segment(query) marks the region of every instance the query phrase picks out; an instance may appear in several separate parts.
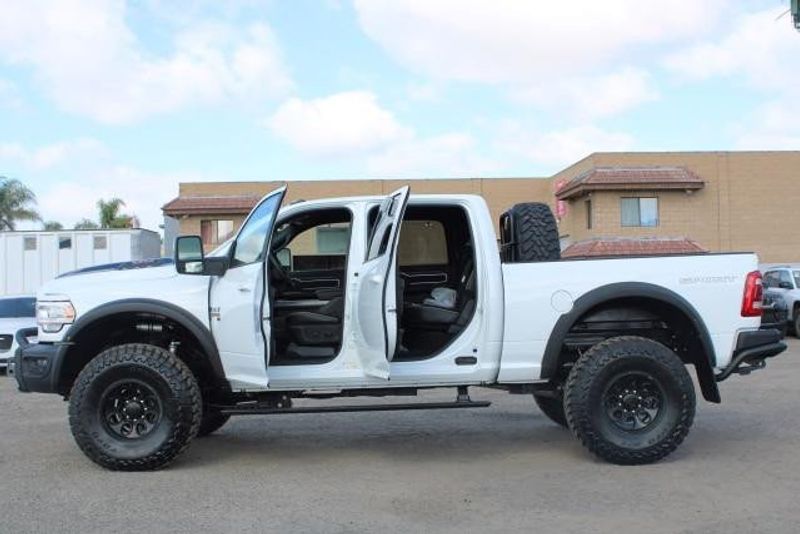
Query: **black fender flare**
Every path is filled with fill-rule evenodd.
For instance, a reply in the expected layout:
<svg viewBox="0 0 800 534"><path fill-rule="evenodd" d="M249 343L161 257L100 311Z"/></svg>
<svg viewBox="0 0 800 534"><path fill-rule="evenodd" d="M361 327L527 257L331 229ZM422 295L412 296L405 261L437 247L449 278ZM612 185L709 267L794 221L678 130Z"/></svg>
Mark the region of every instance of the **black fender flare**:
<svg viewBox="0 0 800 534"><path fill-rule="evenodd" d="M63 339L59 344L62 355L74 345L74 340L83 330L98 321L110 316L127 313L137 313L150 314L162 316L181 325L195 338L206 355L213 373L214 384L230 392L230 389L216 344L210 330L196 317L186 310L171 303L153 299L145 299L133 298L109 302L92 309L80 317L70 326ZM53 375L55 380L60 381L61 369L64 357L56 359L58 363Z"/></svg>
<svg viewBox="0 0 800 534"><path fill-rule="evenodd" d="M686 316L699 335L699 341L705 357L696 358L695 368L704 398L711 402L719 403L721 399L713 371L716 362L714 348L708 331L704 322L695 308L682 296L661 286L639 282L623 282L606 285L592 290L575 300L572 309L560 317L556 323L548 340L542 360L541 378L550 379L556 375L563 342L568 332L583 315L593 308L603 303L621 298L631 298L640 297L662 302L675 308Z"/></svg>

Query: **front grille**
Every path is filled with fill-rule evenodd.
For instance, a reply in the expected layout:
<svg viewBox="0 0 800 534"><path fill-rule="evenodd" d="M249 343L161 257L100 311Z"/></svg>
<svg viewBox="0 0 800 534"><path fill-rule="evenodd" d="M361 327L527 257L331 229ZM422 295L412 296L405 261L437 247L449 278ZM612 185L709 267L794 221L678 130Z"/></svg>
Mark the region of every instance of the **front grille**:
<svg viewBox="0 0 800 534"><path fill-rule="evenodd" d="M13 335L9 334L0 334L0 351L7 351L11 348L13 340Z"/></svg>

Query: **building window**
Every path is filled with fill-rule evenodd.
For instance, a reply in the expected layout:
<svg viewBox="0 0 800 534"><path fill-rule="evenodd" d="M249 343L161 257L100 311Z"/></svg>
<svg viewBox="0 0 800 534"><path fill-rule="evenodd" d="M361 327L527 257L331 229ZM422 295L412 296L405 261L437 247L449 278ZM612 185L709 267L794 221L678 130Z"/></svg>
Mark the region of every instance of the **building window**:
<svg viewBox="0 0 800 534"><path fill-rule="evenodd" d="M64 250L71 249L72 247L72 238L69 236L59 236L58 241L59 246L59 250Z"/></svg>
<svg viewBox="0 0 800 534"><path fill-rule="evenodd" d="M222 220L205 220L201 221L201 236L204 245L216 245L222 243L233 233L234 229L233 221L228 219Z"/></svg>
<svg viewBox="0 0 800 534"><path fill-rule="evenodd" d="M94 236L93 241L93 246L94 250L105 250L107 247L107 240L106 236Z"/></svg>
<svg viewBox="0 0 800 534"><path fill-rule="evenodd" d="M658 203L658 199L654 197L628 197L620 199L621 217L621 226L626 227L655 227L659 225Z"/></svg>
<svg viewBox="0 0 800 534"><path fill-rule="evenodd" d="M587 200L585 201L586 213L586 225L587 229L592 229L592 202L591 200Z"/></svg>
<svg viewBox="0 0 800 534"><path fill-rule="evenodd" d="M318 254L329 254L340 255L347 254L349 243L349 236L350 232L349 223L346 224L316 227L316 246Z"/></svg>
<svg viewBox="0 0 800 534"><path fill-rule="evenodd" d="M24 250L27 251L35 251L37 248L37 241L36 237L24 237Z"/></svg>

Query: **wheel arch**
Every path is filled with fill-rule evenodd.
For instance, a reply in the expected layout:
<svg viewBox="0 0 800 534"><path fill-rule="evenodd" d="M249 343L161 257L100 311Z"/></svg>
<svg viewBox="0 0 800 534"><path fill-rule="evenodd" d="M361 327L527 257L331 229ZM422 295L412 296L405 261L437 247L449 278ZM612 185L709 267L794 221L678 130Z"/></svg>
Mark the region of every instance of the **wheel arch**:
<svg viewBox="0 0 800 534"><path fill-rule="evenodd" d="M207 388L213 388L230 393L230 386L226 379L220 356L210 330L198 319L188 311L173 304L155 299L125 299L107 303L93 309L83 315L70 327L60 345L61 357L56 359L57 367L53 372L55 390L66 396L81 369L97 354L97 350L88 350L88 354L82 352L87 346L96 349L105 346L94 339L87 345L87 341L101 331L109 332L108 327L124 325L133 325L149 321L153 323L166 322L179 329L180 335L191 344L197 356L193 361L187 361L187 354L179 354L197 376L198 380Z"/></svg>
<svg viewBox="0 0 800 534"><path fill-rule="evenodd" d="M597 288L583 295L575 301L571 310L558 319L547 343L542 362L541 379L551 379L555 377L561 364L565 339L574 326L585 317L602 306L611 305L616 301L632 300L642 303L649 303L672 310L689 324L697 338L697 346L690 355L690 362L694 365L703 396L708 401L717 403L721 401L713 370L716 363L714 349L708 329L697 310L682 296L661 286L639 282L625 282L607 285Z"/></svg>

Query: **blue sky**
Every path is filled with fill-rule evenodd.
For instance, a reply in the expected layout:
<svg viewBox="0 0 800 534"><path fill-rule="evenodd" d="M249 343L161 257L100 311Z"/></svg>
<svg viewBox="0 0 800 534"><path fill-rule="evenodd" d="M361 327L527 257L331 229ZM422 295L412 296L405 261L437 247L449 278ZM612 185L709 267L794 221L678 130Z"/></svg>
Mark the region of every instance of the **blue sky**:
<svg viewBox="0 0 800 534"><path fill-rule="evenodd" d="M784 15L789 1L666 0L655 4L638 0L577 1L377 0L214 1L196 2L98 0L28 1L0 0L0 174L21 180L36 192L41 216L70 226L83 217L94 217L97 198L121 197L147 228L160 224L160 206L177 194L178 181L506 176L547 176L596 150L689 150L800 149L800 67L800 35Z"/></svg>

